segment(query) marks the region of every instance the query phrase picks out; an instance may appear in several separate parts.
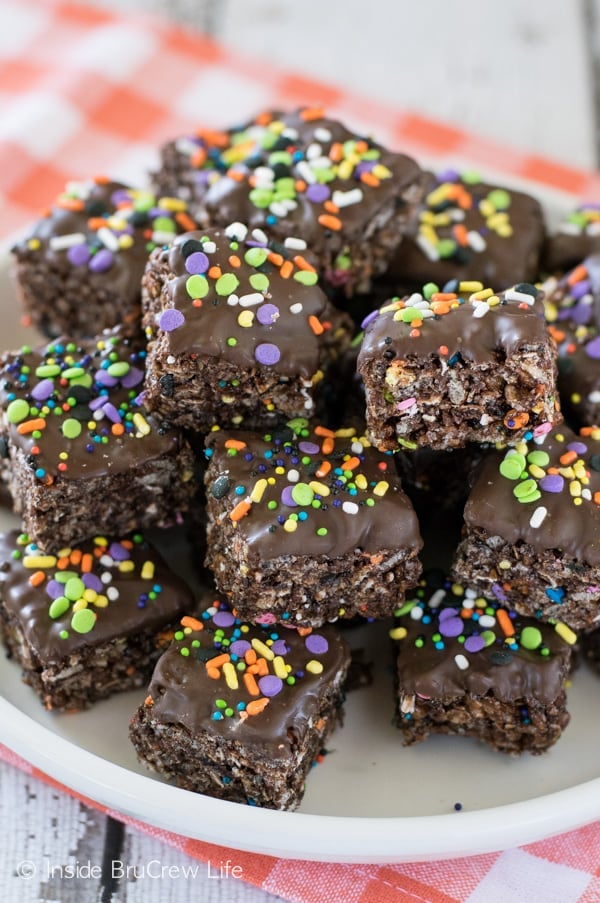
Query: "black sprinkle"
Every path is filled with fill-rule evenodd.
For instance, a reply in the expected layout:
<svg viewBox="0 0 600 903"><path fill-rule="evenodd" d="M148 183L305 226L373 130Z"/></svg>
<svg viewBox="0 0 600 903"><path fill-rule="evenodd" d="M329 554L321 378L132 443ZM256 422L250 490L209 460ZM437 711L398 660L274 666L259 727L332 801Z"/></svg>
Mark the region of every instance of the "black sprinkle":
<svg viewBox="0 0 600 903"><path fill-rule="evenodd" d="M227 475L223 474L216 478L211 487L211 493L215 499L220 499L227 495L231 487L231 481Z"/></svg>
<svg viewBox="0 0 600 903"><path fill-rule="evenodd" d="M164 374L159 380L162 390L162 394L166 397L172 397L174 394L174 378L172 374Z"/></svg>

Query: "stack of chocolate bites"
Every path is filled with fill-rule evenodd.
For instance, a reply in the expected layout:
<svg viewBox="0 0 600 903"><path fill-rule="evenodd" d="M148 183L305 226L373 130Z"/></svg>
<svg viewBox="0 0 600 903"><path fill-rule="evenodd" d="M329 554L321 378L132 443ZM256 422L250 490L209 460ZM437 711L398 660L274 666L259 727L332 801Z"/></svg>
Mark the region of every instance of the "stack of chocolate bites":
<svg viewBox="0 0 600 903"><path fill-rule="evenodd" d="M600 434L588 420L578 435L563 425L557 385L557 350L573 357L573 342L594 348L596 270L593 257L568 274L558 262L544 289L538 285L546 231L539 203L527 195L483 183L474 173L425 173L413 160L354 133L316 108L266 113L224 132L199 132L165 145L151 188L142 190L100 179L68 185L56 204L14 250L20 296L30 320L50 338L46 345L4 354L0 392L2 472L23 528L1 538L0 613L5 644L48 709L77 710L120 690L147 686L147 696L131 720L130 737L142 761L186 789L269 808L296 808L308 773L339 719L350 658L343 622L390 619L397 665L396 720L407 744L435 731L475 736L501 751L542 753L557 740L568 721L565 692L577 630L593 634L599 599ZM155 548L159 530L174 529L202 564L189 587ZM568 224L569 239L594 251L596 211L586 207Z"/></svg>

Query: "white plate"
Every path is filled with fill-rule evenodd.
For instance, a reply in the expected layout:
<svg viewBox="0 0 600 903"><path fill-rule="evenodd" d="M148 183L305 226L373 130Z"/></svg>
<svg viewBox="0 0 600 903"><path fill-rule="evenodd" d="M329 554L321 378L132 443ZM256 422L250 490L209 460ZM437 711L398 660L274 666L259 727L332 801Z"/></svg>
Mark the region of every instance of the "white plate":
<svg viewBox="0 0 600 903"><path fill-rule="evenodd" d="M170 786L152 775L138 763L126 734L130 717L146 693L125 693L74 716L46 713L33 691L21 682L19 667L0 656L0 741L61 783L109 808L170 831L233 848L291 858L356 862L401 862L461 856L513 847L583 825L600 816L600 720L598 713L599 679L583 666L575 675L568 699L573 720L557 745L543 757L508 758L468 739L438 736L408 749L402 747L399 731L392 726L393 706L392 660L385 624L347 630L352 646L365 648L365 658L374 662L374 685L348 694L344 727L335 733L330 744L331 754L310 773L305 797L299 813L274 812L216 800ZM33 338L18 326L19 313L8 275L7 253L0 256L0 306L4 316L1 341L5 347L16 347ZM1 530L16 523L12 515L0 512Z"/></svg>

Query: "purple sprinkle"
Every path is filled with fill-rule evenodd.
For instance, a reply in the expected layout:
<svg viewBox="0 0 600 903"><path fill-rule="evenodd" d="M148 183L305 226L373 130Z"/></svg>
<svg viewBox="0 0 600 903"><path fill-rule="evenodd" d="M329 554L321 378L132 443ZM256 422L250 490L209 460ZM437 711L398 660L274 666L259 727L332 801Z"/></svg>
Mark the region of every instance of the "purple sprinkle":
<svg viewBox="0 0 600 903"><path fill-rule="evenodd" d="M108 551L110 556L116 561L124 561L130 559L130 552L122 544L118 542L113 542L110 546Z"/></svg>
<svg viewBox="0 0 600 903"><path fill-rule="evenodd" d="M366 329L379 315L379 310L374 310L369 313L363 320L361 324L361 328Z"/></svg>
<svg viewBox="0 0 600 903"><path fill-rule="evenodd" d="M229 649L231 653L239 657L243 657L247 651L248 651L252 648L250 643L248 641L240 639L235 641L230 645Z"/></svg>
<svg viewBox="0 0 600 903"><path fill-rule="evenodd" d="M132 198L129 190L125 188L121 188L115 190L111 195L111 203L116 207L123 203L131 203Z"/></svg>
<svg viewBox="0 0 600 903"><path fill-rule="evenodd" d="M90 260L88 265L90 270L96 273L100 273L108 271L112 266L114 262L114 254L109 250L105 248L98 251Z"/></svg>
<svg viewBox="0 0 600 903"><path fill-rule="evenodd" d="M31 393L33 399L37 401L44 401L50 397L54 390L54 384L52 379L43 379L32 388Z"/></svg>
<svg viewBox="0 0 600 903"><path fill-rule="evenodd" d="M506 594L499 583L494 583L492 586L492 590L495 596L499 601L506 602L508 598Z"/></svg>
<svg viewBox="0 0 600 903"><path fill-rule="evenodd" d="M224 628L232 626L235 622L235 617L231 612L227 611L219 611L212 618L213 622L216 626Z"/></svg>
<svg viewBox="0 0 600 903"><path fill-rule="evenodd" d="M459 617L448 617L444 620L439 622L438 628L441 635L445 637L453 637L460 636L463 630L463 620Z"/></svg>
<svg viewBox="0 0 600 903"><path fill-rule="evenodd" d="M258 681L259 688L262 694L267 697L272 697L277 695L282 690L283 686L282 680L274 675L262 676Z"/></svg>
<svg viewBox="0 0 600 903"><path fill-rule="evenodd" d="M563 490L564 484L564 478L559 474L548 474L541 478L538 486L544 491L552 493L559 493Z"/></svg>
<svg viewBox="0 0 600 903"><path fill-rule="evenodd" d="M322 635L316 634L309 634L305 640L305 645L307 649L311 654L320 655L326 653L328 650L328 641Z"/></svg>
<svg viewBox="0 0 600 903"><path fill-rule="evenodd" d="M102 592L104 589L104 585L101 580L98 576L92 573L84 573L82 576L82 581L86 588L90 589L98 593Z"/></svg>
<svg viewBox="0 0 600 903"><path fill-rule="evenodd" d="M290 648L286 642L282 639L278 639L272 644L271 649L275 655L279 655L283 656L289 652Z"/></svg>
<svg viewBox="0 0 600 903"><path fill-rule="evenodd" d="M299 449L303 454L312 455L318 454L320 452L320 448L317 444L307 441L301 441L298 446Z"/></svg>
<svg viewBox="0 0 600 903"><path fill-rule="evenodd" d="M452 617L456 617L456 609L452 607L447 607L440 610L438 618L439 622L444 621Z"/></svg>
<svg viewBox="0 0 600 903"><path fill-rule="evenodd" d="M158 319L158 324L160 328L166 332L172 331L182 326L186 320L183 315L179 310L172 308L168 308L161 313Z"/></svg>
<svg viewBox="0 0 600 903"><path fill-rule="evenodd" d="M48 581L46 588L46 592L53 600L63 595L64 589L64 585L53 579Z"/></svg>
<svg viewBox="0 0 600 903"><path fill-rule="evenodd" d="M259 307L256 312L256 319L263 325L270 326L277 320L280 314L279 308L273 304L264 304Z"/></svg>
<svg viewBox="0 0 600 903"><path fill-rule="evenodd" d="M280 349L275 345L271 343L261 343L256 346L255 355L256 360L262 365L271 366L275 364L280 360L281 354Z"/></svg>
<svg viewBox="0 0 600 903"><path fill-rule="evenodd" d="M562 319L570 319L578 325L588 325L592 319L592 306L588 304L584 304L580 303L562 312L567 316L560 318Z"/></svg>
<svg viewBox="0 0 600 903"><path fill-rule="evenodd" d="M449 168L440 172L436 176L436 180L440 183L451 182L453 183L458 181L460 177L459 171Z"/></svg>
<svg viewBox="0 0 600 903"><path fill-rule="evenodd" d="M118 379L107 372L108 370L100 369L95 372L94 378L97 383L103 386L111 388L118 385ZM91 402L90 405L91 408Z"/></svg>
<svg viewBox="0 0 600 903"><path fill-rule="evenodd" d="M465 639L464 646L465 650L471 653L475 653L481 651L485 646L485 642L481 636L473 635Z"/></svg>
<svg viewBox="0 0 600 903"><path fill-rule="evenodd" d="M255 623L259 625L268 625L272 624L276 622L276 616L271 613L265 613L265 614L258 616L254 618Z"/></svg>
<svg viewBox="0 0 600 903"><path fill-rule="evenodd" d="M589 279L583 279L570 287L570 291L573 298L578 300L591 290L591 285Z"/></svg>
<svg viewBox="0 0 600 903"><path fill-rule="evenodd" d="M292 496L293 487L288 485L282 490L281 495L281 499L282 503L288 507L297 507L297 504L294 500Z"/></svg>
<svg viewBox="0 0 600 903"><path fill-rule="evenodd" d="M121 423L121 416L118 410L111 402L108 402L102 406L102 410L105 415L114 423Z"/></svg>
<svg viewBox="0 0 600 903"><path fill-rule="evenodd" d="M579 455L583 455L588 451L587 446L583 443L578 441L574 441L567 445L567 449L574 452Z"/></svg>
<svg viewBox="0 0 600 903"><path fill-rule="evenodd" d="M197 251L188 256L185 261L185 268L188 273L194 275L204 274L208 270L210 263L208 256L203 251Z"/></svg>
<svg viewBox="0 0 600 903"><path fill-rule="evenodd" d="M308 200L315 203L321 203L327 200L330 196L331 192L327 185L317 183L313 183L307 187L305 195Z"/></svg>
<svg viewBox="0 0 600 903"><path fill-rule="evenodd" d="M144 372L136 367L131 366L128 372L120 379L121 385L125 388L132 388L138 385L144 379Z"/></svg>
<svg viewBox="0 0 600 903"><path fill-rule="evenodd" d="M585 351L588 356L593 359L600 359L600 336L598 336L591 340L585 347Z"/></svg>
<svg viewBox="0 0 600 903"><path fill-rule="evenodd" d="M90 252L86 244L79 244L71 247L67 250L67 260L74 266L82 266L88 263L90 259Z"/></svg>
<svg viewBox="0 0 600 903"><path fill-rule="evenodd" d="M362 174L371 172L376 164L376 161L368 160L361 160L356 166L354 170L354 177L358 179Z"/></svg>

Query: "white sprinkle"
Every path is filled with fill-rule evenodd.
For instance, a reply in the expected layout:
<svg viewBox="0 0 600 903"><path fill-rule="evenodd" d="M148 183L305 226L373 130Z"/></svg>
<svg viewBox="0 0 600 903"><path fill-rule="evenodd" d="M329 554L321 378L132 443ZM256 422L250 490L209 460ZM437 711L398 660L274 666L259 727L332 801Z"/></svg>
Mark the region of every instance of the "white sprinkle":
<svg viewBox="0 0 600 903"><path fill-rule="evenodd" d="M505 300L512 301L516 301L528 304L531 307L535 302L535 297L529 294L522 292L517 291L514 289L509 289L505 291L504 296Z"/></svg>
<svg viewBox="0 0 600 903"><path fill-rule="evenodd" d="M290 126L289 126L284 129L281 133L285 137L289 138L292 140L296 140L298 137L298 131ZM259 130L257 130L257 133L260 138Z"/></svg>
<svg viewBox="0 0 600 903"><path fill-rule="evenodd" d="M287 477L290 482L294 483L298 482L300 478L300 474L298 470L292 467L287 473Z"/></svg>
<svg viewBox="0 0 600 903"><path fill-rule="evenodd" d="M322 156L312 160L311 163L314 169L328 169L332 167L332 162L330 158L325 156Z"/></svg>
<svg viewBox="0 0 600 903"><path fill-rule="evenodd" d="M432 608L437 608L443 601L446 595L445 591L440 588L433 593L429 601L429 606Z"/></svg>
<svg viewBox="0 0 600 903"><path fill-rule="evenodd" d="M363 191L359 188L355 188L347 191L341 191L337 190L332 193L332 200L334 204L341 208L353 205L353 204L360 203L363 199Z"/></svg>
<svg viewBox="0 0 600 903"><path fill-rule="evenodd" d="M496 623L496 618L490 615L481 615L478 622L480 626L485 628L489 628L493 627Z"/></svg>
<svg viewBox="0 0 600 903"><path fill-rule="evenodd" d="M316 177L311 166L306 160L303 160L298 162L296 166L296 171L298 176L308 184L314 184L316 181Z"/></svg>
<svg viewBox="0 0 600 903"><path fill-rule="evenodd" d="M342 505L342 509L345 513L353 515L357 514L359 510L358 504L349 501L345 501Z"/></svg>
<svg viewBox="0 0 600 903"><path fill-rule="evenodd" d="M313 142L307 147L306 154L306 158L309 160L314 160L319 158L322 154L322 148L320 144Z"/></svg>
<svg viewBox="0 0 600 903"><path fill-rule="evenodd" d="M586 228L586 233L591 236L595 236L600 235L600 221L596 221L589 224Z"/></svg>
<svg viewBox="0 0 600 903"><path fill-rule="evenodd" d="M453 222L462 222L465 218L465 212L461 209L457 208L452 210L446 211L447 214Z"/></svg>
<svg viewBox="0 0 600 903"><path fill-rule="evenodd" d="M359 455L365 450L362 442L354 440L351 445L351 450L355 455Z"/></svg>
<svg viewBox="0 0 600 903"><path fill-rule="evenodd" d="M416 239L416 243L425 256L431 261L436 261L440 259L439 254L435 247L425 238L422 235L418 235Z"/></svg>
<svg viewBox="0 0 600 903"><path fill-rule="evenodd" d="M157 231L152 233L152 240L156 245L171 244L175 236L172 232L163 232Z"/></svg>
<svg viewBox="0 0 600 903"><path fill-rule="evenodd" d="M292 304L289 309L291 314L297 314L301 313L303 309L303 305L299 302Z"/></svg>
<svg viewBox="0 0 600 903"><path fill-rule="evenodd" d="M111 251L119 251L119 244L117 236L107 227L101 227L96 233L98 238L107 249Z"/></svg>
<svg viewBox="0 0 600 903"><path fill-rule="evenodd" d="M108 571L106 571L102 573L100 578L102 583L106 584L110 584L111 583L113 578L111 573Z"/></svg>
<svg viewBox="0 0 600 903"><path fill-rule="evenodd" d="M317 141L323 142L327 142L331 141L332 137L331 133L328 128L322 127L317 127L314 132L314 136Z"/></svg>
<svg viewBox="0 0 600 903"><path fill-rule="evenodd" d="M111 601L114 601L119 598L119 591L116 587L112 586L107 589L106 594L107 598Z"/></svg>
<svg viewBox="0 0 600 903"><path fill-rule="evenodd" d="M246 237L248 230L246 225L240 222L236 221L228 225L225 230L225 235L229 238L239 241L243 241Z"/></svg>
<svg viewBox="0 0 600 903"><path fill-rule="evenodd" d="M472 230L467 233L467 237L468 243L472 250L476 252L481 252L485 250L487 246L485 239L476 231Z"/></svg>
<svg viewBox="0 0 600 903"><path fill-rule="evenodd" d="M566 222L561 224L558 231L563 234L570 235L579 235L581 232L581 228L577 224L573 223Z"/></svg>
<svg viewBox="0 0 600 903"><path fill-rule="evenodd" d="M431 308L421 309L421 319L423 319L430 318L435 316L435 313Z"/></svg>
<svg viewBox="0 0 600 903"><path fill-rule="evenodd" d="M581 495L585 500L590 501L592 500L592 494L590 489L588 488L584 488L581 493Z"/></svg>
<svg viewBox="0 0 600 903"><path fill-rule="evenodd" d="M49 247L53 250L63 250L79 244L85 243L85 236L81 233L70 233L70 234L52 237L49 241Z"/></svg>
<svg viewBox="0 0 600 903"><path fill-rule="evenodd" d="M202 244L202 248L205 253L210 254L214 254L217 248L215 242L211 241L207 241Z"/></svg>
<svg viewBox="0 0 600 903"><path fill-rule="evenodd" d="M288 211L287 207L283 202L279 201L274 201L269 206L269 210L274 216L281 217L285 217Z"/></svg>
<svg viewBox="0 0 600 903"><path fill-rule="evenodd" d="M191 140L184 137L178 139L175 143L175 147L177 151L183 154L193 155L198 151L199 145Z"/></svg>
<svg viewBox="0 0 600 903"><path fill-rule="evenodd" d="M167 358L167 364L171 365L175 363L176 361L176 359L174 355L169 355Z"/></svg>
<svg viewBox="0 0 600 903"><path fill-rule="evenodd" d="M538 506L533 513L530 519L530 526L533 528L539 528L545 519L548 513L547 508L543 506Z"/></svg>
<svg viewBox="0 0 600 903"><path fill-rule="evenodd" d="M293 250L306 250L308 244L302 239L294 237L287 237L284 242L284 247Z"/></svg>
<svg viewBox="0 0 600 903"><path fill-rule="evenodd" d="M252 232L252 237L254 240L263 244L266 246L268 243L268 238L264 231L258 228L254 228Z"/></svg>
<svg viewBox="0 0 600 903"><path fill-rule="evenodd" d="M487 314L490 310L489 306L486 302L482 301L474 305L473 312L473 317L477 318L481 318Z"/></svg>
<svg viewBox="0 0 600 903"><path fill-rule="evenodd" d="M104 554L99 558L100 563L105 567L110 567L114 566L114 561L112 557L108 554Z"/></svg>
<svg viewBox="0 0 600 903"><path fill-rule="evenodd" d="M227 304L230 306L235 306L239 303L239 298L236 294L232 294L228 296L227 300Z"/></svg>
<svg viewBox="0 0 600 903"><path fill-rule="evenodd" d="M272 168L264 166L258 166L253 172L255 182L258 187L258 184L265 185L273 182L274 178L274 172Z"/></svg>
<svg viewBox="0 0 600 903"><path fill-rule="evenodd" d="M424 304L427 308L429 306L429 302L424 299L421 293L417 292L412 293L406 303L406 307L417 307L419 310Z"/></svg>
<svg viewBox="0 0 600 903"><path fill-rule="evenodd" d="M469 663L466 657L462 654L457 654L454 658L455 663L460 670L467 670L469 667Z"/></svg>
<svg viewBox="0 0 600 903"><path fill-rule="evenodd" d="M600 403L600 390L593 390L588 396L588 401L594 404Z"/></svg>
<svg viewBox="0 0 600 903"><path fill-rule="evenodd" d="M470 587L465 590L465 597L470 600L475 600L478 596L478 594L475 589L474 589Z"/></svg>
<svg viewBox="0 0 600 903"><path fill-rule="evenodd" d="M104 419L105 415L105 413L102 408L98 408L93 412L92 416L94 420L98 422Z"/></svg>
<svg viewBox="0 0 600 903"><path fill-rule="evenodd" d="M410 616L412 620L420 621L423 616L423 609L418 605L414 605L410 611Z"/></svg>
<svg viewBox="0 0 600 903"><path fill-rule="evenodd" d="M265 299L264 295L259 292L254 292L243 295L239 297L239 305L244 308L250 307L262 303Z"/></svg>
<svg viewBox="0 0 600 903"><path fill-rule="evenodd" d="M280 202L285 209L289 212L296 209L298 205L296 201L290 198L285 198Z"/></svg>

